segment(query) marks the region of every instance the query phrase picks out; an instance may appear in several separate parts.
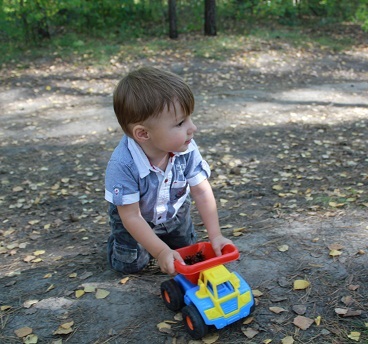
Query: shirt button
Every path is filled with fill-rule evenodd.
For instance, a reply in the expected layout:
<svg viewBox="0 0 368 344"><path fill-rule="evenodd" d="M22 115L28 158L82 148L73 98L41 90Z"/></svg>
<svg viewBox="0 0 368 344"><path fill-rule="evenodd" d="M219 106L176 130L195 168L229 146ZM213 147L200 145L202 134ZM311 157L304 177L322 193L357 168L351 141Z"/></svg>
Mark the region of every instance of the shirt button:
<svg viewBox="0 0 368 344"><path fill-rule="evenodd" d="M167 183L168 181L168 179L164 179L166 180L163 182Z"/></svg>
<svg viewBox="0 0 368 344"><path fill-rule="evenodd" d="M158 219L159 221L161 218L161 216L159 216Z"/></svg>

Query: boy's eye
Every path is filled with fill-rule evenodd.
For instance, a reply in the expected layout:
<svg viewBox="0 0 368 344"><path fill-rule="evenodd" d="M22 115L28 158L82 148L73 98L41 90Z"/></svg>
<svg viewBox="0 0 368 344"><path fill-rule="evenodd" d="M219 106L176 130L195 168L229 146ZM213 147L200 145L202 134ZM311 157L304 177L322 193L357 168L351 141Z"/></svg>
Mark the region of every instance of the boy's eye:
<svg viewBox="0 0 368 344"><path fill-rule="evenodd" d="M176 125L178 126L180 126L178 127L182 126L183 122L184 124L184 120L183 120Z"/></svg>

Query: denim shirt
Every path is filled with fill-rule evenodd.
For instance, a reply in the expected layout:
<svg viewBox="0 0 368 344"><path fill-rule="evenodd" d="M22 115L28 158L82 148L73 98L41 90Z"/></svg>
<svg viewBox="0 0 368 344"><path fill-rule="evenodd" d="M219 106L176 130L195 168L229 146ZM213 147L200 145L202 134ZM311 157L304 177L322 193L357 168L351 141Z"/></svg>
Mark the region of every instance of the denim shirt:
<svg viewBox="0 0 368 344"><path fill-rule="evenodd" d="M105 199L109 202L117 206L131 204L139 202L140 210L143 217L147 222L151 222L156 225L163 223L174 217L188 196L190 186L195 186L210 177L210 169L207 163L202 157L194 140L191 141L186 152L176 152L170 153L168 164L164 172L151 164L141 147L130 137L124 136L114 151L107 166L105 178Z"/></svg>

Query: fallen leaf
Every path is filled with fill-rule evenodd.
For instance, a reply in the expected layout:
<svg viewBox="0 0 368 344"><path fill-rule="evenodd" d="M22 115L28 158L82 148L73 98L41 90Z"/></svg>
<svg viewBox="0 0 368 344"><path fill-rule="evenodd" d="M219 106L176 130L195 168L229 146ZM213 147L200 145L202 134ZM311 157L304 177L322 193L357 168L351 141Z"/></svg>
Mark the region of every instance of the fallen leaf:
<svg viewBox="0 0 368 344"><path fill-rule="evenodd" d="M284 337L281 341L282 344L293 344L294 342L294 340L292 336L286 336L288 337Z"/></svg>
<svg viewBox="0 0 368 344"><path fill-rule="evenodd" d="M158 330L163 333L171 333L172 329L171 331L171 325L165 322L160 322L157 326Z"/></svg>
<svg viewBox="0 0 368 344"><path fill-rule="evenodd" d="M242 329L243 334L249 339L250 339L256 336L256 335L260 332L252 328L245 328L247 329Z"/></svg>
<svg viewBox="0 0 368 344"><path fill-rule="evenodd" d="M75 291L75 297L78 298L79 298L85 294L85 291L83 290L79 290L81 289Z"/></svg>
<svg viewBox="0 0 368 344"><path fill-rule="evenodd" d="M129 279L129 277L126 277L120 280L120 284L126 284Z"/></svg>
<svg viewBox="0 0 368 344"><path fill-rule="evenodd" d="M48 292L53 289L55 288L54 284L52 284L47 288L46 292Z"/></svg>
<svg viewBox="0 0 368 344"><path fill-rule="evenodd" d="M21 328L20 328L14 331L14 332L17 336L18 337L20 338L25 337L33 332L32 328L28 327L23 327Z"/></svg>
<svg viewBox="0 0 368 344"><path fill-rule="evenodd" d="M85 285L84 288L84 292L89 293L93 293L97 290L96 289L94 286L90 285Z"/></svg>
<svg viewBox="0 0 368 344"><path fill-rule="evenodd" d="M262 341L262 344L268 344L272 342L272 339L266 339Z"/></svg>
<svg viewBox="0 0 368 344"><path fill-rule="evenodd" d="M278 249L280 252L284 252L288 251L289 248L288 245L280 245L279 247L278 245Z"/></svg>
<svg viewBox="0 0 368 344"><path fill-rule="evenodd" d="M77 277L77 273L71 273L69 276L69 278L76 278Z"/></svg>
<svg viewBox="0 0 368 344"><path fill-rule="evenodd" d="M269 307L269 310L274 313L278 314L284 312L288 311L284 309L285 308L279 307Z"/></svg>
<svg viewBox="0 0 368 344"><path fill-rule="evenodd" d="M28 300L23 303L23 307L28 309L29 308L33 305L39 302L39 300Z"/></svg>
<svg viewBox="0 0 368 344"><path fill-rule="evenodd" d="M31 334L29 335L24 338L23 339L23 343L26 344L37 344L38 342L38 336L34 334Z"/></svg>
<svg viewBox="0 0 368 344"><path fill-rule="evenodd" d="M354 298L353 300L352 296L348 295L343 297L342 296L341 301L347 306L349 306L353 304L354 302Z"/></svg>
<svg viewBox="0 0 368 344"><path fill-rule="evenodd" d="M338 243L334 243L330 245L327 247L331 250L340 250L344 248L345 247Z"/></svg>
<svg viewBox="0 0 368 344"><path fill-rule="evenodd" d="M303 316L298 316L294 319L293 323L298 327L303 330L306 330L313 324L314 320Z"/></svg>
<svg viewBox="0 0 368 344"><path fill-rule="evenodd" d="M333 257L338 256L340 256L342 253L342 251L336 250L330 250L329 255Z"/></svg>
<svg viewBox="0 0 368 344"><path fill-rule="evenodd" d="M207 344L211 344L216 342L219 338L219 334L217 333L210 333L212 334L207 334L206 336L201 339L203 343Z"/></svg>
<svg viewBox="0 0 368 344"><path fill-rule="evenodd" d="M96 293L95 295L96 299L103 299L107 297L110 293L109 291L102 289L97 289Z"/></svg>
<svg viewBox="0 0 368 344"><path fill-rule="evenodd" d="M263 296L263 293L261 291L257 290L252 290L252 293L254 297L258 297Z"/></svg>
<svg viewBox="0 0 368 344"><path fill-rule="evenodd" d="M63 329L68 329L72 327L74 325L74 321L72 320L70 321L69 321L60 325L60 327L65 328Z"/></svg>
<svg viewBox="0 0 368 344"><path fill-rule="evenodd" d="M301 315L305 314L307 307L304 305L294 305L292 308L292 309L296 314Z"/></svg>
<svg viewBox="0 0 368 344"><path fill-rule="evenodd" d="M294 290L303 290L309 287L310 286L310 282L306 280L295 280L294 283Z"/></svg>
<svg viewBox="0 0 368 344"><path fill-rule="evenodd" d="M358 342L360 339L360 337L361 333L359 332L350 332L350 335L349 333L348 338L349 338L353 340Z"/></svg>
<svg viewBox="0 0 368 344"><path fill-rule="evenodd" d="M344 308L335 308L335 313L339 315L343 315L347 313L348 311L348 309Z"/></svg>
<svg viewBox="0 0 368 344"><path fill-rule="evenodd" d="M57 330L52 333L55 335L64 335L69 334L73 332L73 330L70 326L70 328L64 328L61 326L59 326Z"/></svg>
<svg viewBox="0 0 368 344"><path fill-rule="evenodd" d="M317 316L314 320L315 324L318 326L320 326L321 321L322 317L321 316Z"/></svg>
<svg viewBox="0 0 368 344"><path fill-rule="evenodd" d="M11 309L12 307L8 305L2 305L0 308L1 311L5 311Z"/></svg>
<svg viewBox="0 0 368 344"><path fill-rule="evenodd" d="M250 324L252 321L253 323L254 317L247 317L243 322L244 325Z"/></svg>

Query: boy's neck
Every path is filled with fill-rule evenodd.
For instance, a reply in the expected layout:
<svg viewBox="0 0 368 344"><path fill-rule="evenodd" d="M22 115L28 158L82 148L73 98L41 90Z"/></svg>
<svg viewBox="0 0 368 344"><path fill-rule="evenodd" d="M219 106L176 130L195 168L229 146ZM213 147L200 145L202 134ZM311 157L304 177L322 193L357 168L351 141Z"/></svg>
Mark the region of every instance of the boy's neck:
<svg viewBox="0 0 368 344"><path fill-rule="evenodd" d="M162 170L163 171L165 171L168 163L169 157L169 153L166 153L166 155L162 157L157 157L159 158L153 159L148 157L151 164L156 167Z"/></svg>

